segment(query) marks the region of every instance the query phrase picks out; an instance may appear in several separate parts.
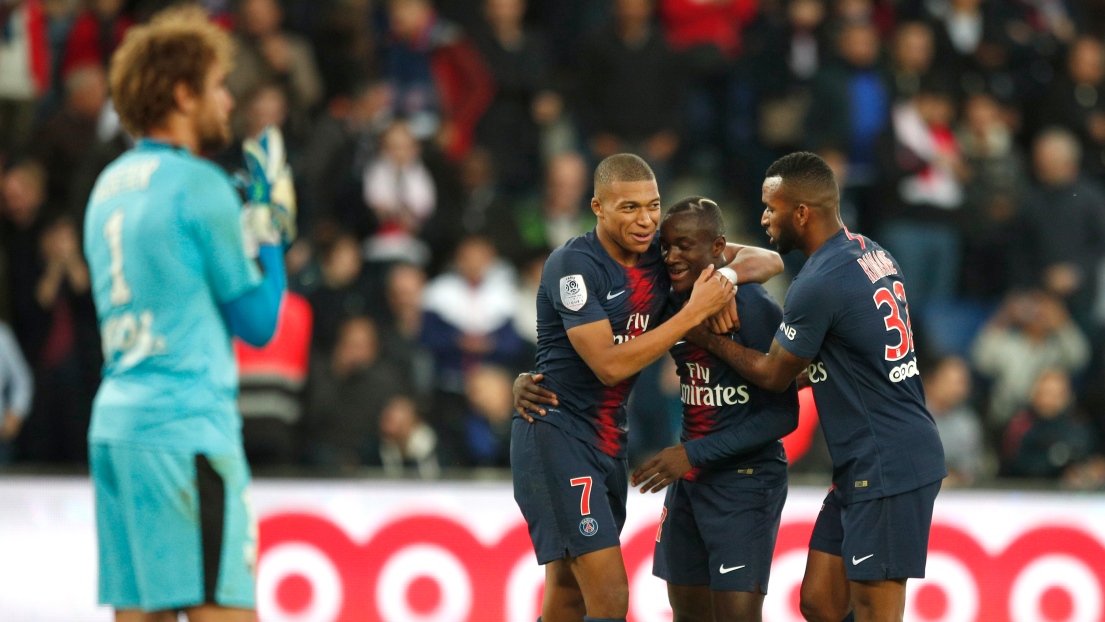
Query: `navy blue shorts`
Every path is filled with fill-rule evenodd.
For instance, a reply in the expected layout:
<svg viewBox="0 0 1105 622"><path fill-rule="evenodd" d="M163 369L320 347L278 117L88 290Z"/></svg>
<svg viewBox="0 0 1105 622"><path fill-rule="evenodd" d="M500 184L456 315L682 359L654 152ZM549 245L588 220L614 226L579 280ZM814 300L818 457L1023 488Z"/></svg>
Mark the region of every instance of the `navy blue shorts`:
<svg viewBox="0 0 1105 622"><path fill-rule="evenodd" d="M842 505L839 490L834 487L829 491L815 524L809 548L844 558L847 579L856 581L919 578L925 577L929 535L934 504L941 485L941 480L917 489L893 496Z"/></svg>
<svg viewBox="0 0 1105 622"><path fill-rule="evenodd" d="M671 584L692 586L707 585L714 591L755 592L757 587L766 595L772 559L787 491L786 483L770 488L725 487L679 480L669 486L656 539L653 573Z"/></svg>
<svg viewBox="0 0 1105 622"><path fill-rule="evenodd" d="M609 456L554 426L540 421L531 424L515 417L512 425L511 464L515 499L527 523L531 539L539 565L568 557L575 557L621 544L619 537L625 521L628 489L627 460Z"/></svg>

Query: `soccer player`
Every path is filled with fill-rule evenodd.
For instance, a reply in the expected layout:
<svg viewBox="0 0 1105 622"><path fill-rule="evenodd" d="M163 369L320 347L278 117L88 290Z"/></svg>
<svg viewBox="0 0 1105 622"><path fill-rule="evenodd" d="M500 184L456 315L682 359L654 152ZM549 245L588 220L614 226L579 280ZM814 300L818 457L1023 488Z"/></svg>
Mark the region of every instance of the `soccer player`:
<svg viewBox="0 0 1105 622"><path fill-rule="evenodd" d="M89 436L99 551L99 602L114 607L117 622L175 620L181 610L193 621L253 621L256 526L246 493L250 476L243 450L236 404L237 374L230 342L233 334L253 345L263 345L273 333L284 288L283 246L291 237L292 196L274 194L288 183L278 134L245 144L251 171L250 198L274 203L252 205L246 219L231 179L199 155L225 146L230 140L229 115L233 102L223 83L230 61L231 40L196 8L166 11L147 25L131 29L111 61L111 91L122 122L139 142L104 170L92 191L85 226L85 244L105 356L103 381L95 400ZM263 276L246 250L246 233L257 247Z"/></svg>
<svg viewBox="0 0 1105 622"><path fill-rule="evenodd" d="M539 563L546 565L543 622L623 620L628 613L628 581L620 549L619 534L625 518L627 479L625 456L625 400L639 372L673 346L686 331L727 308L733 296L733 278L718 279L712 266L691 278L694 282L687 304L662 325L658 321L670 285L655 238L661 205L654 174L645 162L632 154L617 154L604 159L595 170L595 195L590 206L598 219L595 229L555 250L545 264L537 299L539 337L536 382L546 378L547 391L560 397L549 409L526 401L516 403L519 414L512 427L511 459L515 498L525 518ZM735 259L744 277L765 279L781 270L781 261L773 252L734 246L726 248L725 259ZM527 409L542 416L534 425Z"/></svg>
<svg viewBox="0 0 1105 622"><path fill-rule="evenodd" d="M787 462L780 439L798 426L797 388L793 383L781 394L751 386L723 360L683 340L669 351L677 364L683 407L682 443L661 451L635 471L630 482L643 493L668 488L655 544L654 575L667 580L669 598L676 620L725 622L760 621L782 509L787 495ZM724 223L716 202L694 196L672 206L661 224L661 248L672 285L667 312L672 313L686 301L692 276L708 265L720 263L725 246ZM766 353L783 312L760 284L742 285L736 294L744 325L737 331L720 337Z"/></svg>
<svg viewBox="0 0 1105 622"><path fill-rule="evenodd" d="M837 622L851 615L858 621L902 620L907 578L923 577L934 501L946 472L943 451L933 418L926 409L915 355L903 274L895 260L873 240L847 231L839 217L839 190L831 168L818 155L799 151L775 161L766 172L761 196L765 207L761 222L781 254L798 249L809 258L788 291L782 321L767 354L705 331L695 331L686 337L732 364L740 375L755 385L774 391L785 391L801 371L807 370L834 465L833 485L815 524L801 594L801 610L808 620Z"/></svg>
<svg viewBox="0 0 1105 622"><path fill-rule="evenodd" d="M780 395L750 386L721 360L683 340L669 350L678 365L684 409L682 444L663 450L633 473L632 485L643 484L640 492L657 491L669 486L657 538L654 572L669 583L669 598L677 620L759 620L787 486L786 461L779 439L797 427L797 393L793 387ZM664 314L673 314L686 302L694 276L710 265L722 263L726 245L723 219L715 201L693 196L671 206L660 227L662 255L672 284ZM745 318L752 318L751 324L727 337L766 352L783 312L759 284L746 284L736 292ZM526 383L529 399L548 405L553 400L538 393L536 383Z"/></svg>

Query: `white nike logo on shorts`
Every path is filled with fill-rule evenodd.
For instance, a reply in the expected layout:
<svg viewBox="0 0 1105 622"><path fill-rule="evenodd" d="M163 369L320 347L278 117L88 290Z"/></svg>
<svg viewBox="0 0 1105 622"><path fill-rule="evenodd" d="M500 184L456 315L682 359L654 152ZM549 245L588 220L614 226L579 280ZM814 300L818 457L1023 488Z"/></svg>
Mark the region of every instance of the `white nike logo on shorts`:
<svg viewBox="0 0 1105 622"><path fill-rule="evenodd" d="M721 563L719 570L721 574L725 574L745 567L745 565L736 566L736 567L727 568Z"/></svg>
<svg viewBox="0 0 1105 622"><path fill-rule="evenodd" d="M870 558L875 554L870 554L866 556L858 559L854 556L853 555L852 561L853 565L857 565Z"/></svg>

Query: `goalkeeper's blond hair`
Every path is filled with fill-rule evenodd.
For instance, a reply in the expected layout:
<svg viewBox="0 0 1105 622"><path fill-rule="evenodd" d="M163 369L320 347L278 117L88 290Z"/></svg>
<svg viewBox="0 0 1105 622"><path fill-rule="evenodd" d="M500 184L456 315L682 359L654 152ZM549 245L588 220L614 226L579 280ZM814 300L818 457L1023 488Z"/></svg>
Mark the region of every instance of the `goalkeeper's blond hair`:
<svg viewBox="0 0 1105 622"><path fill-rule="evenodd" d="M182 82L196 97L203 93L205 78L212 67L217 66L230 70L233 44L229 35L210 21L203 10L194 6L183 6L168 9L159 13L148 24L132 27L112 57L110 68L110 90L114 105L126 130L136 136L143 136L162 125L176 107L174 88Z"/></svg>

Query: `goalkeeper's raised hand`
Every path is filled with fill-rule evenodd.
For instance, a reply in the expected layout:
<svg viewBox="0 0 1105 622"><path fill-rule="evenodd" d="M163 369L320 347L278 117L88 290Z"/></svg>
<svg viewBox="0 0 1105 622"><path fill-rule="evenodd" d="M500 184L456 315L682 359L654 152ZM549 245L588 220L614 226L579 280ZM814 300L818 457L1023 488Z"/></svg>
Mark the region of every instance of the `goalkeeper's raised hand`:
<svg viewBox="0 0 1105 622"><path fill-rule="evenodd" d="M256 136L243 140L243 153L248 177L247 184L247 200L245 226L259 245L290 244L296 238L296 200L291 170L287 163L282 132L276 126L268 126Z"/></svg>

